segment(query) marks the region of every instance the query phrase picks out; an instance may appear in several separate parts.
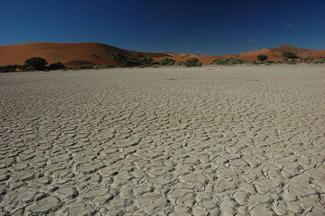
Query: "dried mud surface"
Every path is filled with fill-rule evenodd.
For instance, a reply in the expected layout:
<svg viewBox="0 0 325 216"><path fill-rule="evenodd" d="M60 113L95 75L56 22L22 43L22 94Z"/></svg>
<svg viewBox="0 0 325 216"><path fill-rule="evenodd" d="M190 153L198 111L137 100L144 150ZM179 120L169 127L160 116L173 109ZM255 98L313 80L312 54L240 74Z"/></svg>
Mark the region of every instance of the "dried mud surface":
<svg viewBox="0 0 325 216"><path fill-rule="evenodd" d="M325 215L325 68L321 66L300 66L256 66L184 68L113 69L107 70L17 73L0 74L0 215L206 215L297 215L320 216Z"/></svg>

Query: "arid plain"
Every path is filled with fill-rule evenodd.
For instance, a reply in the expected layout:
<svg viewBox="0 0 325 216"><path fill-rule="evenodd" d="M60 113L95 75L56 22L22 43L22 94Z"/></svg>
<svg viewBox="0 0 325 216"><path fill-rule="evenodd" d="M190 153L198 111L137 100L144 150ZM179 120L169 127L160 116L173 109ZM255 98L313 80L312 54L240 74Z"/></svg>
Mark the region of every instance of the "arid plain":
<svg viewBox="0 0 325 216"><path fill-rule="evenodd" d="M314 65L273 65L269 66L207 66L200 68L181 68L174 67L42 72L33 72L0 74L0 215L167 215L308 215L321 216L325 214L325 67Z"/></svg>

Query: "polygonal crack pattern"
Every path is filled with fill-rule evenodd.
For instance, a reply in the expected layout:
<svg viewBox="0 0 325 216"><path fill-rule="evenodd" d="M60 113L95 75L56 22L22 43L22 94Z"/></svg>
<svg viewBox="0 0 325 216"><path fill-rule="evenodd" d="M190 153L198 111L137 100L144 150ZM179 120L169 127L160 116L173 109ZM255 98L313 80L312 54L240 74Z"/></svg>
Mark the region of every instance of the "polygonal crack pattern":
<svg viewBox="0 0 325 216"><path fill-rule="evenodd" d="M198 69L172 68L152 69L117 69L94 71L0 74L0 215L159 215L300 215L317 216L324 215L325 193L325 72L320 67L289 66L245 67L205 67Z"/></svg>

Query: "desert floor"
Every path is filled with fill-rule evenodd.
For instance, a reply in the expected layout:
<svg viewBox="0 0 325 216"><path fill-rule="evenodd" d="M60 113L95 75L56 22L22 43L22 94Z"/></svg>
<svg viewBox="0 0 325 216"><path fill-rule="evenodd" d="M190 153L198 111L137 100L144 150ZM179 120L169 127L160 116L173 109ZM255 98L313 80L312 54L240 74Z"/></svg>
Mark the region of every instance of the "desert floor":
<svg viewBox="0 0 325 216"><path fill-rule="evenodd" d="M325 215L325 66L300 65L296 66L274 66L203 67L199 68L148 68L18 73L0 74L0 215L88 215L255 215L259 216L276 215Z"/></svg>

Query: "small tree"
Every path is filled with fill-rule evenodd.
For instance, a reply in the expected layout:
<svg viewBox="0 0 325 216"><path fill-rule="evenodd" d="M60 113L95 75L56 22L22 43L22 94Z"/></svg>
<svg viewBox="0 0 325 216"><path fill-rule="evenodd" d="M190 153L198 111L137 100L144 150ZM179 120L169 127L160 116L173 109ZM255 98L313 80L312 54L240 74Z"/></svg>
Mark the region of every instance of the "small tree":
<svg viewBox="0 0 325 216"><path fill-rule="evenodd" d="M44 70L46 65L49 63L43 58L39 57L33 57L28 59L25 62L25 64L33 68L33 69L40 70Z"/></svg>
<svg viewBox="0 0 325 216"><path fill-rule="evenodd" d="M188 59L185 64L188 68L189 67L202 66L202 63L198 60L200 59L194 58L190 58L192 59Z"/></svg>
<svg viewBox="0 0 325 216"><path fill-rule="evenodd" d="M174 59L168 58L163 58L162 60L161 58L160 64L163 65L174 65L176 61Z"/></svg>
<svg viewBox="0 0 325 216"><path fill-rule="evenodd" d="M283 52L282 55L284 57L287 59L294 59L299 58L295 53L289 52Z"/></svg>
<svg viewBox="0 0 325 216"><path fill-rule="evenodd" d="M267 55L262 54L257 56L257 60L258 60L262 62L266 61L268 59Z"/></svg>

